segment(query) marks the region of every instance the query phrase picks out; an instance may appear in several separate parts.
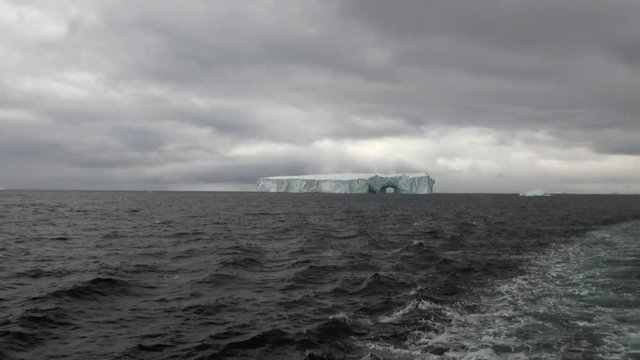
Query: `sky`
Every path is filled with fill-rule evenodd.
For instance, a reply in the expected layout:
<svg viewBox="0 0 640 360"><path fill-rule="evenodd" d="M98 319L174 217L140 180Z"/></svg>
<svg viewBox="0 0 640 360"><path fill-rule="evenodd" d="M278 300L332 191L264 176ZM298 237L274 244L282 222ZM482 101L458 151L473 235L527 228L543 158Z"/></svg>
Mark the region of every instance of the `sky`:
<svg viewBox="0 0 640 360"><path fill-rule="evenodd" d="M60 1L0 0L0 187L25 189L188 190L254 190L257 177L341 172L364 173L427 172L436 179L436 192L519 192L540 188L548 192L597 193L640 193L640 0L414 0L132 1Z"/></svg>

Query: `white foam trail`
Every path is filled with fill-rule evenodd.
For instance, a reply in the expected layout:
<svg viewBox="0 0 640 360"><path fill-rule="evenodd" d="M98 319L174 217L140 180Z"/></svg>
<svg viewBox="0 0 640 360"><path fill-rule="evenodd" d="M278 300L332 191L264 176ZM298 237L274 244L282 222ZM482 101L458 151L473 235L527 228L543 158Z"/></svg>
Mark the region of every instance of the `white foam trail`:
<svg viewBox="0 0 640 360"><path fill-rule="evenodd" d="M434 303L430 302L426 300L414 300L405 306L394 311L390 314L381 316L378 318L378 322L384 323L397 322L401 317L415 309L425 310L439 308L440 306Z"/></svg>
<svg viewBox="0 0 640 360"><path fill-rule="evenodd" d="M401 349L381 342L362 344L390 359L500 359L560 359L569 355L585 358L617 359L636 358L640 355L640 280L630 274L638 274L640 265L640 222L634 222L611 227L591 233L568 244L559 244L542 254L531 259L525 269L525 275L496 283L493 287L482 289L469 302L477 305L478 311L470 312L465 309L463 302L447 307L422 300L414 300L389 314L377 318L380 323L400 322L403 317L416 310L441 311L450 321L437 324L441 327L434 332L414 331ZM428 352L434 349L447 350L436 357Z"/></svg>

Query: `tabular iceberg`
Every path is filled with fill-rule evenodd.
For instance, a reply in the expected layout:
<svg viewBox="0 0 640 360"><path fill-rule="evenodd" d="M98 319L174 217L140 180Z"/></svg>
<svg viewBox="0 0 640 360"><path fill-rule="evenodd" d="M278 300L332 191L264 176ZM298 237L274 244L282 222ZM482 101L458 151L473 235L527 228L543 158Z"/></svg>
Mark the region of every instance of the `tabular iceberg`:
<svg viewBox="0 0 640 360"><path fill-rule="evenodd" d="M394 174L390 175L378 174L323 174L321 175L287 176L265 177L257 179L257 190L263 192L321 193L342 193L346 194L357 193L384 193L391 187L395 193L408 194L432 194L435 180L427 174Z"/></svg>
<svg viewBox="0 0 640 360"><path fill-rule="evenodd" d="M537 190L533 190L521 193L518 195L523 196L529 197L536 196L550 196L550 195L541 190L535 189Z"/></svg>

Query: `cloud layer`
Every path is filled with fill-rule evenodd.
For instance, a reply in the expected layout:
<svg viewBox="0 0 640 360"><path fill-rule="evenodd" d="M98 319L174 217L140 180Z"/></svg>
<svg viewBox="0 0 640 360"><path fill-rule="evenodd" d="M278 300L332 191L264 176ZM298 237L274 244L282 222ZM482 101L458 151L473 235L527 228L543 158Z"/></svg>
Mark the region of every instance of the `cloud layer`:
<svg viewBox="0 0 640 360"><path fill-rule="evenodd" d="M188 2L68 1L52 3L0 0L0 186L13 188L162 189L251 189L258 176L328 172L363 172L428 171L438 179L437 190L459 192L513 192L541 186L550 191L591 192L640 192L640 21L640 3L635 0L619 0L614 2L562 0L384 1L192 1Z"/></svg>

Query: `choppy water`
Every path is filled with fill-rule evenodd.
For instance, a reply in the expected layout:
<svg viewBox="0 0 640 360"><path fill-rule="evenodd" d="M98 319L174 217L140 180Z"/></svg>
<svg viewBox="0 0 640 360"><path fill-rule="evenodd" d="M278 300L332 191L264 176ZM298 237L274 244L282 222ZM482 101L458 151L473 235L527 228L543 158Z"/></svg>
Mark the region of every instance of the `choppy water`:
<svg viewBox="0 0 640 360"><path fill-rule="evenodd" d="M507 195L432 195L428 196L213 193L70 192L26 192L0 191L0 359L172 359L254 359L640 359L640 196L561 196L530 198Z"/></svg>

